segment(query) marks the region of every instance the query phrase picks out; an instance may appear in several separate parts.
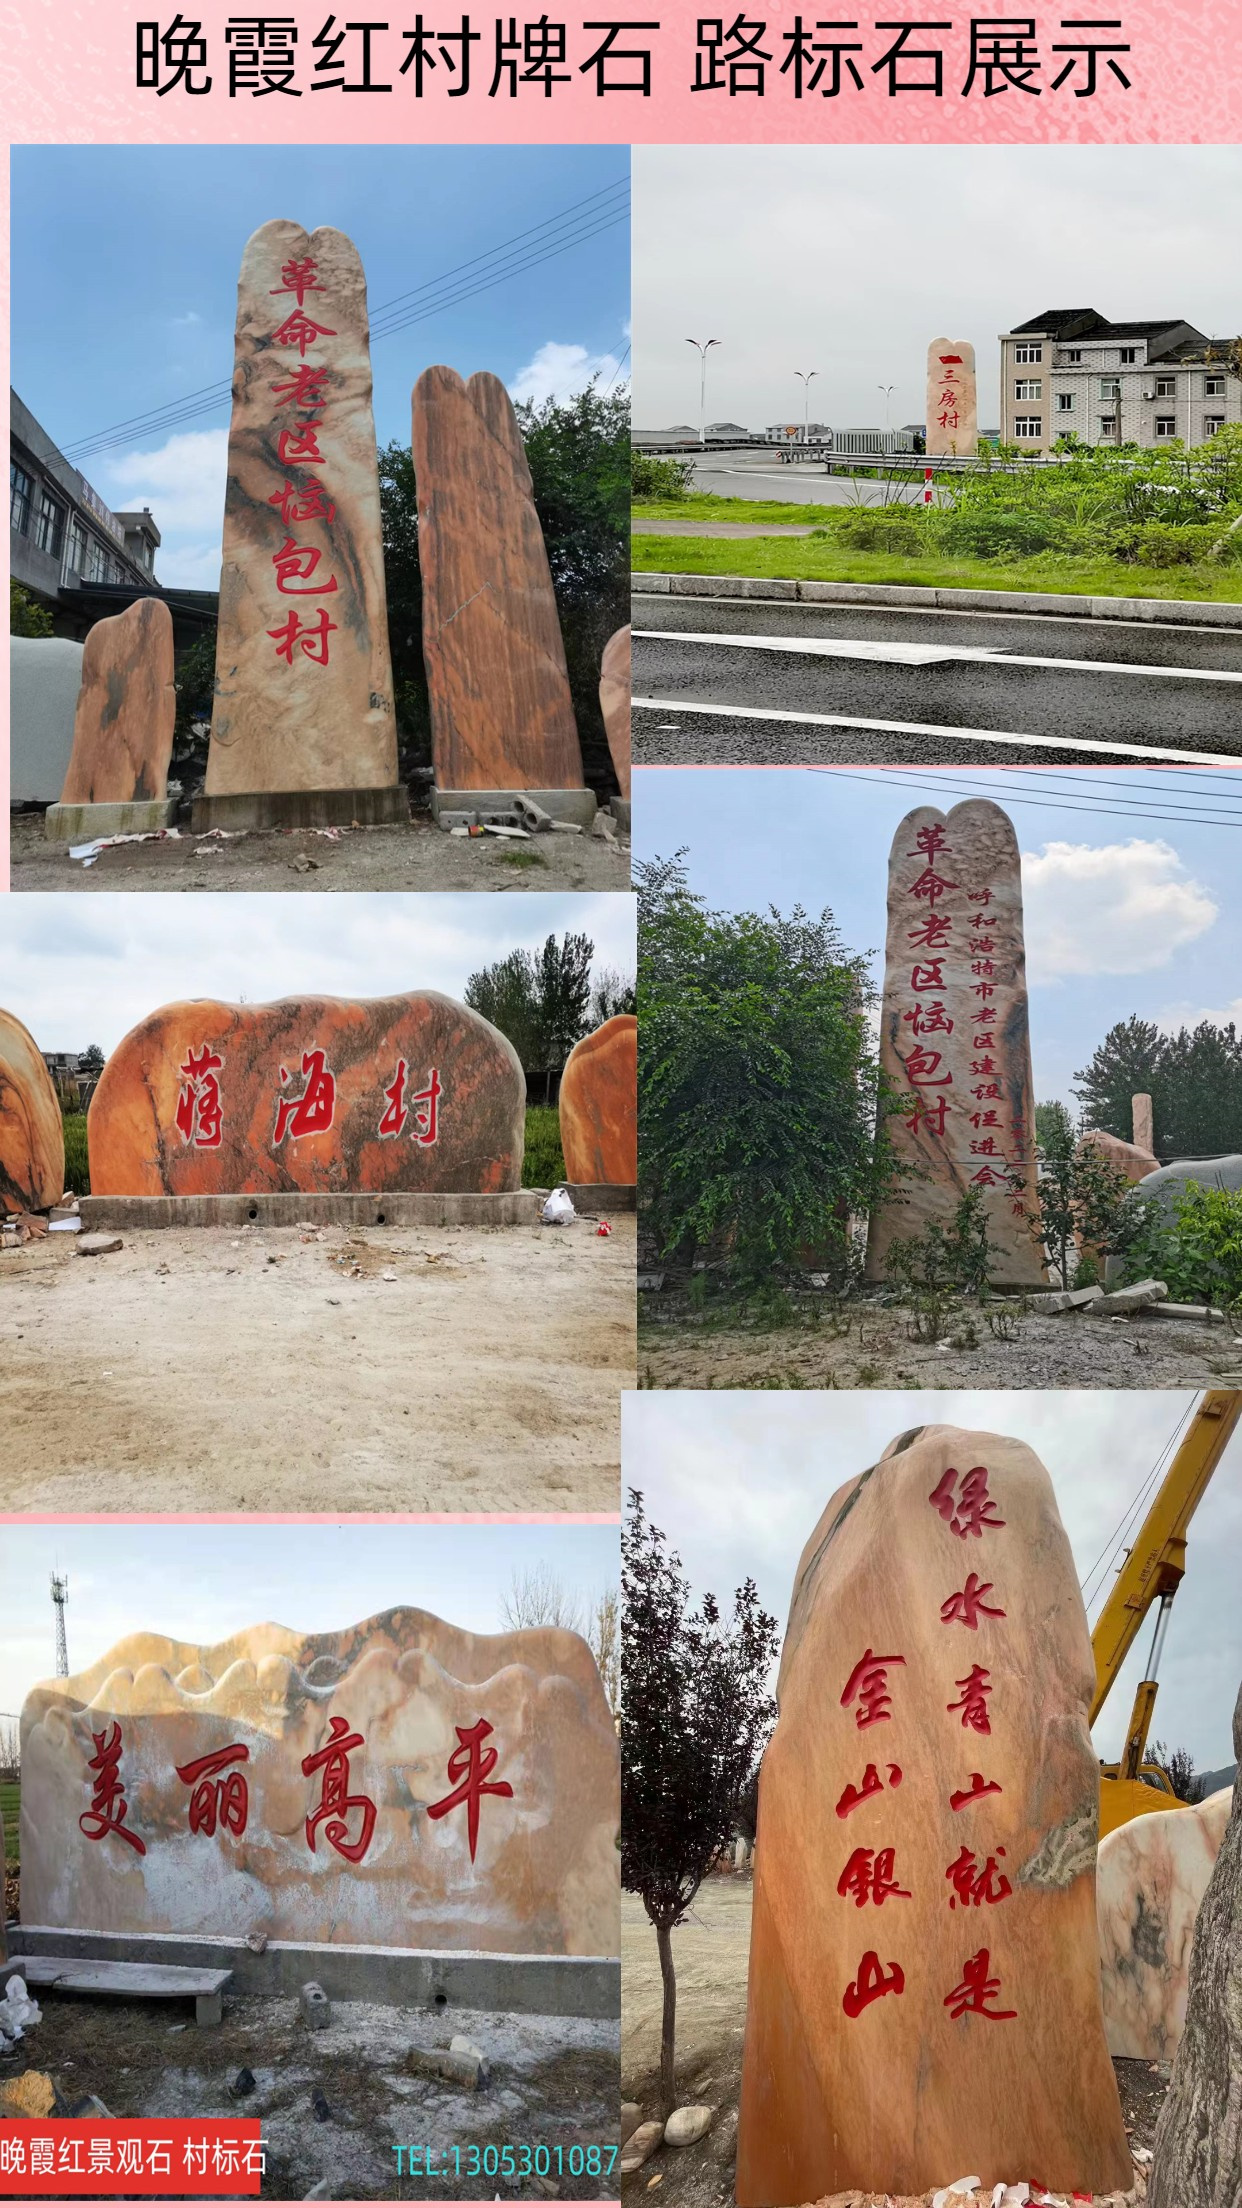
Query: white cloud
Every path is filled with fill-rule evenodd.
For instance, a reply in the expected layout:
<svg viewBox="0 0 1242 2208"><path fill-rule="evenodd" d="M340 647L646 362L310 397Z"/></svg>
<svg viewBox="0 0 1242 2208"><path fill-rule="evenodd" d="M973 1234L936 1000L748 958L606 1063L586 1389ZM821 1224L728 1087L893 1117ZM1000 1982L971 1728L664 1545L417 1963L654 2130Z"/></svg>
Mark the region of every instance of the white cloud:
<svg viewBox="0 0 1242 2208"><path fill-rule="evenodd" d="M1156 1016L1156 1024L1164 1032L1175 1033L1184 1027L1192 1030L1205 1021L1219 1028L1231 1024L1242 1031L1242 998L1236 998L1222 1006L1196 1006L1192 1004L1176 1005Z"/></svg>
<svg viewBox="0 0 1242 2208"><path fill-rule="evenodd" d="M194 310L189 310L185 314L171 318L171 326L177 328L201 325L204 318Z"/></svg>
<svg viewBox="0 0 1242 2208"><path fill-rule="evenodd" d="M115 511L149 507L163 538L155 570L161 584L203 589L219 588L222 528L227 472L228 430L222 428L174 433L162 446L123 454L107 462L101 489Z"/></svg>
<svg viewBox="0 0 1242 2208"><path fill-rule="evenodd" d="M1188 873L1177 852L1165 841L1134 838L1122 844L1095 846L1053 842L1021 859L1029 969L1041 979L1069 976L1128 975L1153 971L1170 963L1175 954L1204 935L1216 922L1220 910L1209 892Z"/></svg>
<svg viewBox="0 0 1242 2208"><path fill-rule="evenodd" d="M597 377L604 391L619 373L619 359L611 353L593 355L582 345L549 341L541 347L510 383L509 392L515 404L530 401L539 404L551 397L564 402L581 391Z"/></svg>

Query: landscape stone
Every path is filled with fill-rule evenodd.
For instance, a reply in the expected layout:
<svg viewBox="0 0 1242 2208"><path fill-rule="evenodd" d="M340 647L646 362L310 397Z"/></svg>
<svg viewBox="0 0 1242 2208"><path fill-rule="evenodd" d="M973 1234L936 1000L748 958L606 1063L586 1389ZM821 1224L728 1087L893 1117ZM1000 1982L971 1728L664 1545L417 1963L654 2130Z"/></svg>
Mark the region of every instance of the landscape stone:
<svg viewBox="0 0 1242 2208"><path fill-rule="evenodd" d="M123 1248L123 1239L119 1234L95 1233L79 1235L74 1243L76 1254L81 1257L91 1257L112 1254Z"/></svg>
<svg viewBox="0 0 1242 2208"><path fill-rule="evenodd" d="M470 2091L477 2091L483 2082L483 2062L480 2056L467 2054L454 2050L433 2049L425 2050L415 2048L409 2052L408 2067L412 2072L458 2086Z"/></svg>
<svg viewBox="0 0 1242 2208"><path fill-rule="evenodd" d="M1171 1215L1175 1198L1192 1182L1203 1189L1236 1192L1242 1189L1242 1152L1203 1160L1177 1160L1150 1173L1138 1184L1137 1192L1141 1197L1158 1197L1164 1210Z"/></svg>
<svg viewBox="0 0 1242 2208"><path fill-rule="evenodd" d="M87 1129L93 1195L155 1196L303 1191L505 1191L520 1188L525 1126L525 1080L513 1045L478 1013L435 991L419 991L370 1000L304 996L265 1005L230 1006L207 998L163 1007L130 1032L112 1052L93 1097Z"/></svg>
<svg viewBox="0 0 1242 2208"><path fill-rule="evenodd" d="M1185 2020L1195 1923L1229 1820L1234 1789L1225 1787L1200 1804L1141 1815L1114 1829L1100 1841L1097 1869L1097 1894L1104 2018L1110 2053L1116 2057L1171 2063L1180 2042Z"/></svg>
<svg viewBox="0 0 1242 2208"><path fill-rule="evenodd" d="M87 635L83 654L81 687L77 704L72 755L60 797L61 806L133 803L165 799L176 709L173 623L170 608L161 598L142 597L116 616L97 621Z"/></svg>
<svg viewBox="0 0 1242 2208"><path fill-rule="evenodd" d="M687 2105L674 2110L666 2122L664 2132L664 2145L676 2148L693 2145L705 2137L710 2128L714 2110L708 2105Z"/></svg>
<svg viewBox="0 0 1242 2208"><path fill-rule="evenodd" d="M619 1760L615 1727L588 1644L574 1632L548 1627L486 1635L463 1632L425 1611L402 1606L340 1631L308 1636L263 1623L208 1647L135 1632L81 1674L36 1685L22 1710L21 1913L23 1922L111 1933L182 1933L241 1940L256 1929L273 1939L506 1953L608 1956L619 1953Z"/></svg>
<svg viewBox="0 0 1242 2208"><path fill-rule="evenodd" d="M566 1061L559 1093L560 1134L567 1179L571 1184L635 1185L637 1178L637 1018L629 1013L613 1017L576 1045Z"/></svg>
<svg viewBox="0 0 1242 2208"><path fill-rule="evenodd" d="M1134 1185L1156 1170L1158 1162L1153 1154L1101 1130L1090 1130L1084 1134L1079 1145L1079 1149L1089 1146L1097 1151L1116 1169L1123 1173L1127 1182Z"/></svg>
<svg viewBox="0 0 1242 2208"><path fill-rule="evenodd" d="M387 624L365 278L355 246L343 232L280 220L265 222L244 247L239 283L214 705L205 788L209 800L247 793L370 790L397 785L396 731Z"/></svg>
<svg viewBox="0 0 1242 2208"><path fill-rule="evenodd" d="M65 1166L63 1122L57 1091L34 1037L14 1015L0 1008L0 1215L46 1211L60 1200L64 1187Z"/></svg>
<svg viewBox="0 0 1242 2208"><path fill-rule="evenodd" d="M922 2196L953 2170L977 2170L986 2189L1028 2170L1056 2191L1102 2192L1129 2184L1130 2158L1102 2022L1094 1882L1099 1776L1087 1719L1096 1676L1076 1569L1046 1469L1026 1444L1000 1435L936 1425L902 1433L877 1464L836 1490L798 1565L778 1684L779 1718L761 1768L737 2177L739 2208L784 2208L850 2188Z"/></svg>
<svg viewBox="0 0 1242 2208"><path fill-rule="evenodd" d="M1143 1152L1154 1155L1154 1123L1153 1100L1150 1094L1138 1093L1131 1098L1132 1118L1132 1136L1134 1147Z"/></svg>
<svg viewBox="0 0 1242 2208"><path fill-rule="evenodd" d="M1104 1290L1097 1285L1081 1290L1056 1290L1031 1296L1030 1303L1032 1311L1046 1315L1058 1315L1070 1310L1088 1309L1103 1298Z"/></svg>
<svg viewBox="0 0 1242 2208"><path fill-rule="evenodd" d="M61 637L31 638L10 636L10 804L53 804L60 794L71 757L78 696L80 691L84 648L81 642Z"/></svg>
<svg viewBox="0 0 1242 2208"><path fill-rule="evenodd" d="M974 1188L984 1192L989 1239L995 1247L991 1285L1023 1289L1047 1287L1047 1270L1028 1221L1037 1207L1034 1097L1031 1071L1019 853L1012 822L990 800L968 800L945 814L927 805L907 814L895 833L889 861L887 938L880 1049L881 1067L904 1102L902 1115L885 1121L899 1163L908 1174L871 1213L865 1279L883 1283L890 1241L922 1235L933 1221L947 1226L961 1197Z"/></svg>
<svg viewBox="0 0 1242 2208"><path fill-rule="evenodd" d="M629 801L631 793L631 628L627 625L613 635L605 649L601 666L600 701L610 753L621 797Z"/></svg>
<svg viewBox="0 0 1242 2208"><path fill-rule="evenodd" d="M641 2107L636 2103L623 2101L621 2105L620 2128L620 2143L623 2149L641 2121Z"/></svg>
<svg viewBox="0 0 1242 2208"><path fill-rule="evenodd" d="M300 1991L299 2006L302 2019L312 2030L326 2027L331 2019L331 2005L322 1987L316 1982L305 1983Z"/></svg>
<svg viewBox="0 0 1242 2208"><path fill-rule="evenodd" d="M451 368L433 365L419 377L412 398L413 458L418 504L424 659L428 684L436 787L443 792L584 789L581 755L552 580L523 443L511 401L497 376L479 372L466 382Z"/></svg>
<svg viewBox="0 0 1242 2208"><path fill-rule="evenodd" d="M927 356L926 453L929 458L954 454L974 457L978 443L975 349L969 342L937 338L930 343Z"/></svg>
<svg viewBox="0 0 1242 2208"><path fill-rule="evenodd" d="M644 2164L660 2145L664 2135L664 2124L657 2119L637 2126L629 2138L621 2159L620 2175L632 2174Z"/></svg>
<svg viewBox="0 0 1242 2208"><path fill-rule="evenodd" d="M1131 1315L1167 1298L1168 1292L1166 1283L1152 1279L1145 1280L1107 1293L1092 1302L1090 1306L1091 1315L1097 1317L1110 1317Z"/></svg>

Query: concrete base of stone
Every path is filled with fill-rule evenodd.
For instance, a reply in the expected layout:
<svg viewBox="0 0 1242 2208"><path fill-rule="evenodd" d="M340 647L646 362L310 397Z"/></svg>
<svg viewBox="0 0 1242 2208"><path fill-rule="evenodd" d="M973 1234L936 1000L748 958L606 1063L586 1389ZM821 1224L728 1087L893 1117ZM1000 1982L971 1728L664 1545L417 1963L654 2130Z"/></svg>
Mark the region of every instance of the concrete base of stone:
<svg viewBox="0 0 1242 2208"><path fill-rule="evenodd" d="M104 1961L227 1969L232 1972L231 1993L265 1997L288 1995L298 1998L309 1978L321 1986L329 2001L361 2001L402 2008L458 2009L607 2020L620 2016L620 1962L611 1958L514 1955L475 1951L447 1953L373 1946L272 1941L257 1955L241 1940L170 1934L112 1934L24 1924L10 1928L10 1936L30 1958L41 1954ZM20 1965L0 1962L0 1993Z"/></svg>
<svg viewBox="0 0 1242 2208"><path fill-rule="evenodd" d="M155 832L172 826L176 816L177 800L164 798L111 803L52 804L45 815L45 834L48 840L76 844L107 836Z"/></svg>
<svg viewBox="0 0 1242 2208"><path fill-rule="evenodd" d="M575 823L589 830L598 809L594 792L588 789L552 790L452 790L433 787L430 796L432 815L438 821L442 813L461 814L507 825L521 825L514 808L514 799L523 798L537 805L555 821Z"/></svg>
<svg viewBox="0 0 1242 2208"><path fill-rule="evenodd" d="M237 832L241 830L290 829L408 824L410 816L409 794L404 784L393 786L349 789L238 793L215 796L200 795L193 803L192 826L194 833L204 833L216 828Z"/></svg>
<svg viewBox="0 0 1242 2208"><path fill-rule="evenodd" d="M619 828L628 834L631 830L631 800L615 794L610 801L609 809Z"/></svg>
<svg viewBox="0 0 1242 2208"><path fill-rule="evenodd" d="M295 1227L305 1221L315 1225L418 1227L453 1226L501 1227L533 1224L549 1189L524 1189L496 1194L392 1191L374 1194L283 1191L254 1194L175 1196L88 1196L79 1200L83 1230L131 1231L194 1227L239 1228L249 1224L271 1228ZM569 1187L571 1198L580 1213L635 1211L637 1194L633 1187L597 1184Z"/></svg>

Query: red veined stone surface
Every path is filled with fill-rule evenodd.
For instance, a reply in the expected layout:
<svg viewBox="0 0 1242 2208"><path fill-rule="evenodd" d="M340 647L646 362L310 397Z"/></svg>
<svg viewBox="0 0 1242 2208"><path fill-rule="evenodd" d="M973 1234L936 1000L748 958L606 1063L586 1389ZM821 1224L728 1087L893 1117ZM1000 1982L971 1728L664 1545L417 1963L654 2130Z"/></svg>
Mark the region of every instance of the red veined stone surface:
<svg viewBox="0 0 1242 2208"><path fill-rule="evenodd" d="M608 1183L631 1186L637 1178L637 1018L629 1014L616 1016L577 1044L565 1064L559 1095L560 1132L567 1177L571 1183Z"/></svg>
<svg viewBox="0 0 1242 2208"><path fill-rule="evenodd" d="M1095 1674L1078 1579L1047 1471L1027 1445L1001 1435L934 1426L902 1434L874 1467L836 1490L799 1562L779 1677L780 1716L761 1770L736 2196L741 2208L781 2208L853 2189L916 2196L969 2170L984 2186L1025 2178L1058 2190L1103 2193L1129 2186L1132 2166L1103 2028L1095 1893L1099 1771L1086 1721Z"/></svg>
<svg viewBox="0 0 1242 2208"><path fill-rule="evenodd" d="M526 1087L520 1061L508 1040L474 1011L437 992L425 991L370 1000L302 997L251 1007L201 1000L164 1006L130 1032L109 1058L87 1115L93 1195L191 1195L299 1190L328 1192L396 1190L501 1192L521 1186Z"/></svg>
<svg viewBox="0 0 1242 2208"><path fill-rule="evenodd" d="M581 754L550 570L522 440L511 400L497 376L478 372L467 383L451 368L434 365L423 372L412 392L412 441L418 505L424 648L437 787L449 790L582 789Z"/></svg>
<svg viewBox="0 0 1242 2208"><path fill-rule="evenodd" d="M629 800L631 792L631 629L628 625L613 635L605 649L601 665L600 700L612 762L617 776L620 796Z"/></svg>
<svg viewBox="0 0 1242 2208"><path fill-rule="evenodd" d="M176 711L173 621L168 605L156 598L140 598L120 614L94 623L85 641L71 757L61 797L61 804L122 803L165 798Z"/></svg>
<svg viewBox="0 0 1242 2208"><path fill-rule="evenodd" d="M63 1120L56 1089L34 1038L15 1016L0 1009L0 1214L44 1210L59 1202L65 1186Z"/></svg>

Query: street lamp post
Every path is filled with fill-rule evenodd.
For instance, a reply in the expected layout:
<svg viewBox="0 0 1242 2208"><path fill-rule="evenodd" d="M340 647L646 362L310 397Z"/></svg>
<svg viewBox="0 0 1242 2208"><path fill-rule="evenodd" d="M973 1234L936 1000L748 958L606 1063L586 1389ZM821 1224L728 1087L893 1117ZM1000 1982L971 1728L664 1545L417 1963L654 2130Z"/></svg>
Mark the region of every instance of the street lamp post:
<svg viewBox="0 0 1242 2208"><path fill-rule="evenodd" d="M890 407L891 395L896 387L891 385L887 386L880 385L876 387L884 394L886 402L885 425L886 433L890 426Z"/></svg>
<svg viewBox="0 0 1242 2208"><path fill-rule="evenodd" d="M705 450L705 390L707 353L713 347L718 345L722 342L713 338L707 341L687 340L700 354L701 371L700 384L700 448Z"/></svg>
<svg viewBox="0 0 1242 2208"><path fill-rule="evenodd" d="M804 444L809 444L809 383L818 376L819 371L794 371L796 378L804 382Z"/></svg>

